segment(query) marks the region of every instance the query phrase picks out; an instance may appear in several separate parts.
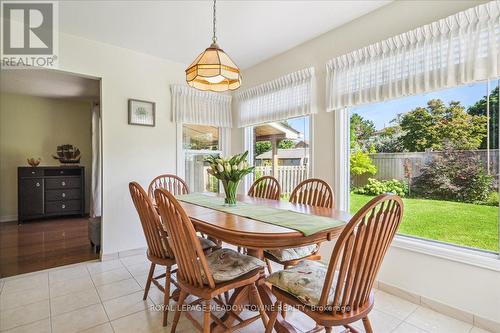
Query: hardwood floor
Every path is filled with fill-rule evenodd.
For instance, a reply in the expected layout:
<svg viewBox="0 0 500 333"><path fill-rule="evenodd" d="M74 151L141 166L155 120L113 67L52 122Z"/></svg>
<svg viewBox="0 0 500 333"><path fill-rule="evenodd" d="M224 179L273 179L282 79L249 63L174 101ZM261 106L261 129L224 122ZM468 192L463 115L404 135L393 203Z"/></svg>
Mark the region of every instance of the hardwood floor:
<svg viewBox="0 0 500 333"><path fill-rule="evenodd" d="M8 222L0 223L0 278L65 265L96 259L99 258L91 246L87 236L88 228L86 218L60 218L54 219L31 221L19 225L15 222Z"/></svg>

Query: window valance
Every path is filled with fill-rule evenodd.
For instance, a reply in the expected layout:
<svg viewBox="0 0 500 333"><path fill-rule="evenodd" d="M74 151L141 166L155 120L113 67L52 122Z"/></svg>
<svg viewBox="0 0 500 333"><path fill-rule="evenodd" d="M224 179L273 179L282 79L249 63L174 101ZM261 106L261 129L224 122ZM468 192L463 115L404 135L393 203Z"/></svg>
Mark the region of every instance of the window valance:
<svg viewBox="0 0 500 333"><path fill-rule="evenodd" d="M206 125L222 127L232 127L231 96L225 94L202 91L197 90L184 85L171 85L171 98L173 120L180 123Z"/></svg>
<svg viewBox="0 0 500 333"><path fill-rule="evenodd" d="M295 117L307 115L316 111L312 108L314 68L312 67L291 73L274 80L240 92L236 93L235 97L237 102L238 120L238 127L250 126L262 123L282 120Z"/></svg>
<svg viewBox="0 0 500 333"><path fill-rule="evenodd" d="M368 103L372 103L434 90L451 87L500 76L500 1L494 1L474 7L430 24L333 59L327 65L327 111Z"/></svg>

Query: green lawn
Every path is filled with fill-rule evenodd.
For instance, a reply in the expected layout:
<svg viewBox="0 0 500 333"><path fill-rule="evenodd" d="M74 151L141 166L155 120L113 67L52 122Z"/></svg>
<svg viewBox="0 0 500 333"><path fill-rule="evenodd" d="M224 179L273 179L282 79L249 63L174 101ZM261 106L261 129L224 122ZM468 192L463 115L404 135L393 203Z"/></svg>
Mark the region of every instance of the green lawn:
<svg viewBox="0 0 500 333"><path fill-rule="evenodd" d="M456 202L408 198L410 199L403 199L405 206L403 221L399 229L399 233L471 247L483 249L498 252L499 238L499 234L498 227L499 223L498 216L498 207L461 203ZM357 194L351 194L351 212L356 212L373 197Z"/></svg>

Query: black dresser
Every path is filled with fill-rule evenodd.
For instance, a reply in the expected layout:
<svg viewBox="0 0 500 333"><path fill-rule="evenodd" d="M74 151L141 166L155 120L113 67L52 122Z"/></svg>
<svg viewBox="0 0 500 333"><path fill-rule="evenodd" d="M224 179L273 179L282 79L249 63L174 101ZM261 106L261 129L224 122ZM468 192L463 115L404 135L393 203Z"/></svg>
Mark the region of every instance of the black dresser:
<svg viewBox="0 0 500 333"><path fill-rule="evenodd" d="M78 166L62 166L58 167L18 167L18 223L28 220L46 217L51 217L73 215L78 215L83 216L85 212L85 194L84 167Z"/></svg>

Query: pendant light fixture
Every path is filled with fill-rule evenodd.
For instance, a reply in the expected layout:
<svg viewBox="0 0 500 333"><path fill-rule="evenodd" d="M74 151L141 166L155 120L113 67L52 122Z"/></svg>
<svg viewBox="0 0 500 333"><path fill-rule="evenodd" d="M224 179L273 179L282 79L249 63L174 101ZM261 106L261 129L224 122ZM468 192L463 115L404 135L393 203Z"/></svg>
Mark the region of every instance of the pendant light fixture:
<svg viewBox="0 0 500 333"><path fill-rule="evenodd" d="M212 44L196 58L190 66L186 70L186 80L189 86L193 87L200 90L207 90L219 92L230 90L234 90L240 87L241 83L241 79L240 70L223 50L217 45L216 28L216 0L213 0L213 31Z"/></svg>

